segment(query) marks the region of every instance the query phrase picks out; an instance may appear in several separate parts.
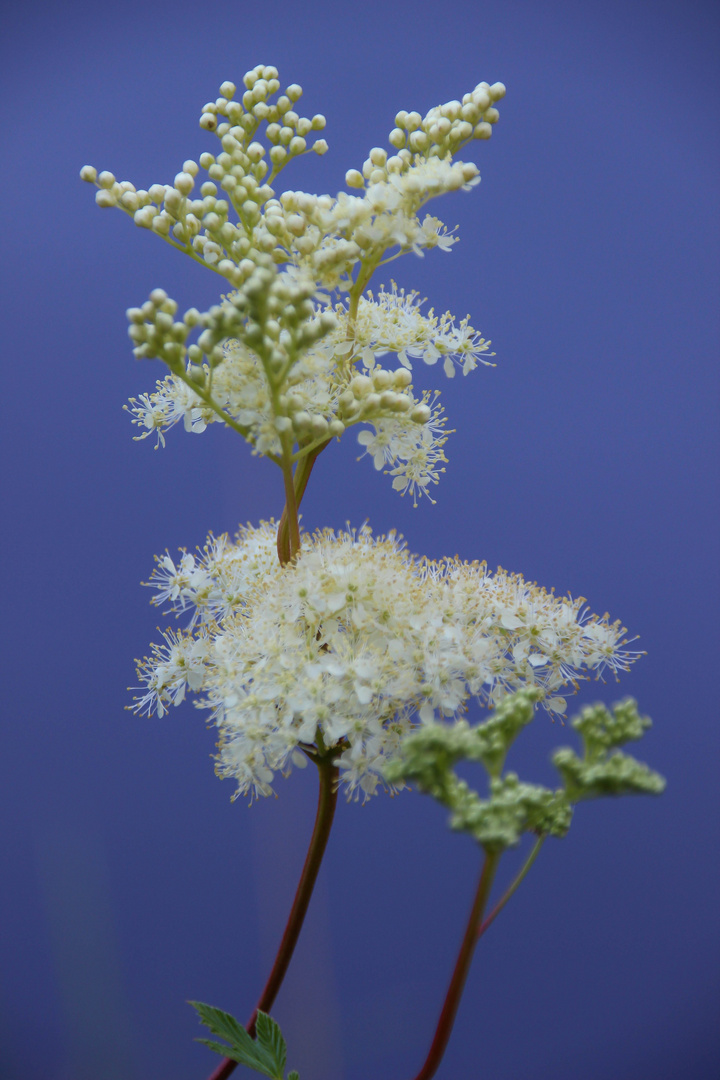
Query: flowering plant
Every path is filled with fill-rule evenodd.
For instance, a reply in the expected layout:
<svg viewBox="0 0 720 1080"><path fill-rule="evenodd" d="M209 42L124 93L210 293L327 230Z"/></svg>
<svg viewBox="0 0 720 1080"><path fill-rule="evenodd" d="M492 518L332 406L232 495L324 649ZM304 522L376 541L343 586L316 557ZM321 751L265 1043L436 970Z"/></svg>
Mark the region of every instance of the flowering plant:
<svg viewBox="0 0 720 1080"><path fill-rule="evenodd" d="M153 391L126 405L141 440L154 435L156 450L177 422L196 435L215 422L234 430L281 471L284 506L278 520L241 527L235 539L210 535L202 551L159 555L149 581L154 603L181 619L138 665L137 713L162 715L191 694L218 731L217 774L235 780L237 795L268 796L279 774L314 763L319 773L319 808L303 873L273 969L246 1027L223 1011L195 1002L200 1018L225 1043L206 1042L224 1058L212 1077L227 1077L240 1062L279 1080L285 1077L286 1049L279 1028L269 1014L292 956L329 835L339 789L352 800L413 786L449 808L451 828L469 834L484 851L479 886L432 1044L416 1080L434 1076L447 1044L476 942L519 886L547 837L566 835L576 802L604 795L662 792L663 778L619 749L650 726L633 701L585 707L572 723L583 743L582 757L565 747L552 756L561 782L555 790L522 781L504 767L511 745L540 709L562 716L579 679L624 671L638 658L621 623L589 613L582 599L559 597L516 574L450 558L435 561L410 554L398 534L376 537L367 524L341 532L301 530L299 509L317 457L354 426L365 456L416 504L441 478L448 430L437 390L416 387L415 367L441 365L447 379L491 363L490 345L466 319L423 311L419 296L388 281L375 294L368 288L375 273L405 253L451 249L458 237L424 208L433 197L478 185L478 167L457 158L465 146L491 136L505 86L485 84L426 113L400 111L389 137L391 152L374 146L360 170L347 171L348 192L333 197L277 188L277 177L295 157L327 151L324 116L302 117L295 109L303 90L293 83L281 95L277 69L261 65L245 74L243 94L229 81L202 111L200 127L217 135L222 149L185 162L172 184L153 184L147 191L86 165L80 176L97 187L97 205L115 207L224 280L225 295L205 313L192 306L178 318L178 304L159 288L128 314L135 356L161 359L169 371ZM535 842L521 870L489 914L485 914L500 857L530 832ZM454 772L460 761L478 762L489 774L483 796ZM487 720L471 726L464 717L472 699L493 709ZM208 176L196 192L201 167Z"/></svg>

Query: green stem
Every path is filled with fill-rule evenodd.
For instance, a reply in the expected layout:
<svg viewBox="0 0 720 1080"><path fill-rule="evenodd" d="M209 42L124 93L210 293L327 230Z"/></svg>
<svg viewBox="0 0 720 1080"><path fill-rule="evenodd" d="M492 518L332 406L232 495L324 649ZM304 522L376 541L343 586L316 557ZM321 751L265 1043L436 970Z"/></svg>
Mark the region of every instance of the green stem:
<svg viewBox="0 0 720 1080"><path fill-rule="evenodd" d="M478 930L488 899L501 854L501 852L486 852L481 874L467 926L430 1049L425 1062L414 1080L430 1080L436 1073L448 1044L464 986L466 981L478 935Z"/></svg>
<svg viewBox="0 0 720 1080"><path fill-rule="evenodd" d="M477 940L483 935L510 899L526 876L538 855L546 838L546 833L538 837L525 862L515 878L498 902L481 924L477 932Z"/></svg>
<svg viewBox="0 0 720 1080"><path fill-rule="evenodd" d="M331 754L316 754L312 757L318 767L319 777L318 807L312 835L305 862L293 903L273 967L255 1008L246 1026L248 1033L254 1037L258 1011L269 1012L279 991L294 951L309 904L329 837L337 801L337 788L339 772ZM237 1062L226 1057L211 1075L208 1080L226 1080L237 1066Z"/></svg>
<svg viewBox="0 0 720 1080"><path fill-rule="evenodd" d="M284 445L283 450L282 468L285 488L285 505L283 513L288 528L287 545L281 550L278 543L278 555L282 566L291 561L300 549L300 544L298 514L298 504L296 496L291 456L291 450Z"/></svg>
<svg viewBox="0 0 720 1080"><path fill-rule="evenodd" d="M298 462L293 479L295 511L296 517L316 459L329 443L330 440L326 440ZM277 540L278 556L282 566L291 560L290 529L290 520L286 497L286 503L279 523Z"/></svg>
<svg viewBox="0 0 720 1080"><path fill-rule="evenodd" d="M209 392L190 379L185 372L180 369L175 370L171 369L172 374L182 381L228 426L247 439L250 432L250 428L241 425L236 421L220 406L215 402Z"/></svg>

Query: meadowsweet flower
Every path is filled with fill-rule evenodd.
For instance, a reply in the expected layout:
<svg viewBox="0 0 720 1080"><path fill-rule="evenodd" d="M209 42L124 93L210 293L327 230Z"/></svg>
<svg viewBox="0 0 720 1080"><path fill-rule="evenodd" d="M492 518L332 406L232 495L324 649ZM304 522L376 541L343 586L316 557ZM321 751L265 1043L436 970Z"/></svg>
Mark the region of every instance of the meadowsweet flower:
<svg viewBox="0 0 720 1080"><path fill-rule="evenodd" d="M400 363L408 369L412 368L411 359L421 359L426 365L434 365L442 358L444 372L449 378L455 375L455 365L461 366L465 376L480 363L489 365L488 352L491 343L482 338L470 324L469 316L458 325L449 311L437 318L431 308L426 316L419 311L424 302L415 290L406 294L393 280L390 290L381 289L376 299L370 291L360 299L352 331L357 348L366 367L372 369L377 357L390 353L396 354ZM335 309L339 330L347 323L347 314L341 306Z"/></svg>
<svg viewBox="0 0 720 1080"><path fill-rule="evenodd" d="M565 710L558 691L589 675L626 669L640 654L628 650L622 626L588 614L583 601L559 597L502 570L490 575L485 564L445 560L433 562L410 555L397 535L374 538L368 528L336 534L328 529L303 538L300 554L282 569L274 554L275 522L243 528L233 544L227 537L210 538L201 555L160 556L150 584L157 590L154 602L191 618L187 630L169 633L137 670L146 691L134 705L138 712L164 711L193 691L220 731L218 773L236 779L239 792L269 793L274 773L291 770L304 746L310 751L320 732L325 745L338 748L341 780L348 794L373 795L382 778L384 763L397 753L404 737L415 725L460 716L471 700L494 705L509 691L529 688L551 713Z"/></svg>
<svg viewBox="0 0 720 1080"><path fill-rule="evenodd" d="M364 425L359 441L380 469L385 464L395 489L417 501L441 476L447 432L432 393L417 393L401 369L411 370L415 360L441 365L447 377L489 362L489 343L464 319L421 311L419 294L392 287L360 296L361 267L374 267L400 254L435 248L450 252L458 237L425 208L428 201L447 192L472 189L480 181L477 166L457 159L459 150L474 139L488 138L499 115L495 106L505 93L502 84L481 83L463 97L432 108L427 114L399 111L388 140L393 152L373 146L361 170L349 170L346 179L353 191L319 195L291 189L277 193L273 184L292 158L328 149L324 139L307 142L326 126L323 115L303 116L295 110L303 89L291 83L282 94L277 68L261 64L244 74L244 92L228 81L221 84L219 97L202 107L200 127L220 139L220 151L184 161L172 183L152 184L146 191L92 166L82 167L81 177L96 187L99 206L120 208L147 229L225 279L232 290L205 313L191 307L180 316L177 302L160 289L127 313L135 357L162 360L171 372L153 390L131 398L127 406L140 441L153 435L156 448L164 446L166 433L181 421L187 432L201 433L212 423L223 423L242 435L256 452L287 466L356 425ZM401 370L383 369L380 358L394 353Z"/></svg>
<svg viewBox="0 0 720 1080"><path fill-rule="evenodd" d="M365 454L371 455L376 470L381 470L386 465L390 466L385 471L393 477L392 487L402 495L410 492L415 507L418 503L418 498L424 495L433 502L428 490L429 485L437 482L447 460L443 448L449 434L445 428L446 419L437 392L432 396L426 392L416 414L418 422L409 424L393 417L376 419L371 423L372 430L364 429L358 435L358 442L365 447Z"/></svg>

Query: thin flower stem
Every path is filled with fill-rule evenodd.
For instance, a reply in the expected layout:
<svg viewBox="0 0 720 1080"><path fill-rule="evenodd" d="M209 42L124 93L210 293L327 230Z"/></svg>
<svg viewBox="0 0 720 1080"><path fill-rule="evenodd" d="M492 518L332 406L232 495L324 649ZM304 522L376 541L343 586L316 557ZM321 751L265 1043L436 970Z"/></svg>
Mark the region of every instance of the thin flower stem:
<svg viewBox="0 0 720 1080"><path fill-rule="evenodd" d="M288 535L287 550L281 551L279 545L277 551L282 565L292 560L299 550L300 546L298 515L298 507L291 458L291 451L284 447L282 467L285 490L285 505L284 512L288 525Z"/></svg>
<svg viewBox="0 0 720 1080"><path fill-rule="evenodd" d="M469 970L478 934L478 929L490 892L501 854L500 852L486 852L479 883L462 943L430 1049L424 1064L414 1080L430 1080L436 1073L448 1044L462 993Z"/></svg>
<svg viewBox="0 0 720 1080"><path fill-rule="evenodd" d="M483 935L523 881L538 855L546 838L547 833L538 837L524 864L511 884L495 906L481 924L477 932L477 941Z"/></svg>
<svg viewBox="0 0 720 1080"><path fill-rule="evenodd" d="M298 511L316 459L331 441L327 440L300 460L296 468L293 481L296 512ZM285 504L278 528L277 548L280 561L283 565L290 561L290 539L288 510Z"/></svg>
<svg viewBox="0 0 720 1080"><path fill-rule="evenodd" d="M284 933L269 977L246 1027L249 1034L254 1037L258 1011L268 1012L272 1006L283 981L301 930L326 847L334 816L337 798L338 767L330 756L313 755L319 774L319 789L317 813L308 852ZM236 1068L238 1063L226 1057L211 1075L208 1080L226 1080Z"/></svg>

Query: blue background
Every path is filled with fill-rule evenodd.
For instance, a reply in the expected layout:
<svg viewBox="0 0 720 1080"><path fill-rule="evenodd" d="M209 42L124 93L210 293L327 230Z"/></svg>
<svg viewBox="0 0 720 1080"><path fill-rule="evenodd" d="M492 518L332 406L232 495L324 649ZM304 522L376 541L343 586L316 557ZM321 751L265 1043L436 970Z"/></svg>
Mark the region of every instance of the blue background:
<svg viewBox="0 0 720 1080"><path fill-rule="evenodd" d="M462 239L452 252L394 263L392 276L482 329L497 351L498 366L449 383L430 368L419 379L441 385L453 435L436 507L400 500L349 438L321 457L303 509L307 527L371 521L377 531L398 527L414 551L486 559L620 616L648 654L618 686L584 686L579 701L633 694L655 723L639 754L669 778L665 796L582 806L566 842L549 842L526 883L480 946L440 1078L463 1076L500 1080L698 1080L718 1074L717 763L717 290L717 8L709 3L624 0L433 4L398 2L204 5L130 0L122 5L27 3L3 14L3 325L4 703L0 793L0 1076L5 1080L202 1080L218 1060L191 1040L200 1032L186 999L202 999L246 1017L261 987L290 904L314 813L316 783L310 769L278 784L278 797L248 808L212 775L213 734L189 705L160 721L126 714L133 657L145 653L159 618L137 583L150 573L152 555L281 511L280 475L227 431L172 432L165 452L135 442L122 403L162 373L130 355L124 311L161 285L185 307L215 302L217 281L117 213L98 210L77 172L87 162L143 185L171 180L184 159L216 144L196 126L200 106L258 62L278 65L283 83L300 82L307 111L327 114L329 154L295 163L286 186L335 193L373 145L384 144L398 108L425 110L486 80L509 87L493 139L475 146L483 184L434 205ZM398 1080L415 1075L425 1054L474 888L479 858L470 840L447 833L442 810L416 794L341 805L305 930L276 1009L302 1080ZM569 734L540 715L514 759L526 780L550 780L548 753Z"/></svg>

